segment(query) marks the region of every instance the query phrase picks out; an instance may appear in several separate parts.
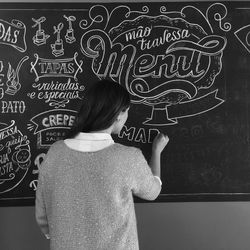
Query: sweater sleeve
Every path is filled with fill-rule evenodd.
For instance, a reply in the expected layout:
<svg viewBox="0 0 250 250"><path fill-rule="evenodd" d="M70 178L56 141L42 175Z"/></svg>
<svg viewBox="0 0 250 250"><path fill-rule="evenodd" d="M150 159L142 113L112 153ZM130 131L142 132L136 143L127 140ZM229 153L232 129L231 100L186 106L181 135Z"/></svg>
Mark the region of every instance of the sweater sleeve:
<svg viewBox="0 0 250 250"><path fill-rule="evenodd" d="M47 239L49 239L49 230L47 217L46 212L45 204L43 194L43 184L44 186L43 175L40 173L39 173L37 190L36 191L35 211L36 220L41 230Z"/></svg>
<svg viewBox="0 0 250 250"><path fill-rule="evenodd" d="M147 200L154 200L157 198L161 191L161 184L158 178L155 177L152 172L147 162L140 149L135 149L135 151L133 159L133 169L132 174L133 184L132 191L134 195L140 198Z"/></svg>

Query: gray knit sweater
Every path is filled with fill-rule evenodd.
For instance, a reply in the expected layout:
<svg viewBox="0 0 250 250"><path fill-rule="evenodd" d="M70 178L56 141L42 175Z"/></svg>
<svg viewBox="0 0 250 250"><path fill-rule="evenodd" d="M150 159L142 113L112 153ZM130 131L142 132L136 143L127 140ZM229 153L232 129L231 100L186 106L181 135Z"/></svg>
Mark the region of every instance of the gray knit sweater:
<svg viewBox="0 0 250 250"><path fill-rule="evenodd" d="M153 200L159 195L161 188L159 181L154 177L144 157L139 149L132 147L128 147L117 143L96 152L82 152L70 149L63 141L58 141L52 145L46 156L39 173L38 188L36 194L36 218L39 225L44 233L49 233L51 238L50 242L51 250L139 250L135 213L133 199L133 194L141 198L149 200Z"/></svg>

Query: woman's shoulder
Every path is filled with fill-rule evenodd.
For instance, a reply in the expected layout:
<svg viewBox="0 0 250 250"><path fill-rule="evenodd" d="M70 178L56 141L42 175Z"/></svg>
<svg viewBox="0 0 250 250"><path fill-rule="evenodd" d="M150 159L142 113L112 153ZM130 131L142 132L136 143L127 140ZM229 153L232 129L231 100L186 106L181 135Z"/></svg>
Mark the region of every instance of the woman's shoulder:
<svg viewBox="0 0 250 250"><path fill-rule="evenodd" d="M52 169L54 168L52 168L51 168L51 164L57 157L58 159L58 155L61 154L62 149L63 145L63 140L59 140L50 145L50 146L45 154L42 164L39 169L40 172L45 173L51 170L48 169ZM52 166L54 167L54 165Z"/></svg>
<svg viewBox="0 0 250 250"><path fill-rule="evenodd" d="M115 150L122 152L120 153L124 152L122 153L134 154L140 151L140 149L133 146L129 146L118 143L115 143Z"/></svg>
<svg viewBox="0 0 250 250"><path fill-rule="evenodd" d="M127 146L122 144L116 143L115 142L115 147L113 147L112 158L116 160L115 161L119 162L123 162L124 164L128 165L131 170L132 165L133 166L136 166L138 162L141 162L145 160L145 158L140 148L139 148L132 146Z"/></svg>
<svg viewBox="0 0 250 250"><path fill-rule="evenodd" d="M63 140L59 140L50 145L50 148L49 146L48 152L52 153L50 152L53 152L54 153L58 151L58 152L62 150L62 149L65 145Z"/></svg>

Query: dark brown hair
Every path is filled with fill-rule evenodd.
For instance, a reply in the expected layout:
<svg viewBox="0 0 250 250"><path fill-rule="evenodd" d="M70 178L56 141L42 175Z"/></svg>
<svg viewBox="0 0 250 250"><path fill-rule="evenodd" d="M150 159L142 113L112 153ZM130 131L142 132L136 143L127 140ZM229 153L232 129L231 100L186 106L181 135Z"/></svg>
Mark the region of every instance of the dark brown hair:
<svg viewBox="0 0 250 250"><path fill-rule="evenodd" d="M110 127L115 121L120 112L125 111L130 105L130 96L127 90L118 83L108 80L100 80L90 86L83 98L83 102L76 118L75 123L67 137L67 138L71 138L75 136L80 132L85 132L98 131L106 129Z"/></svg>

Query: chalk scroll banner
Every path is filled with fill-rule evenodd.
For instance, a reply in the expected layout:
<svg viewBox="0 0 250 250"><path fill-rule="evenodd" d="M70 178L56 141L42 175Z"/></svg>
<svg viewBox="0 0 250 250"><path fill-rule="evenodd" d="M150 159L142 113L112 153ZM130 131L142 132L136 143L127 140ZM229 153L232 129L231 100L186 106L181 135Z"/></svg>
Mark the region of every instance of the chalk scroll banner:
<svg viewBox="0 0 250 250"><path fill-rule="evenodd" d="M161 202L174 201L184 201L249 200L250 196L249 99L250 95L250 2L242 2L226 1L222 3L209 2L193 3L179 2L91 4L87 3L18 3L0 4L0 198L0 205L33 205L39 168L50 145L56 141L62 139L72 126L81 101L90 85L98 79L107 78L115 80L129 91L132 101L129 119L115 140L124 144L141 148L147 160L150 156L152 140L160 131L169 135L171 141L162 154L162 191L157 201Z"/></svg>

